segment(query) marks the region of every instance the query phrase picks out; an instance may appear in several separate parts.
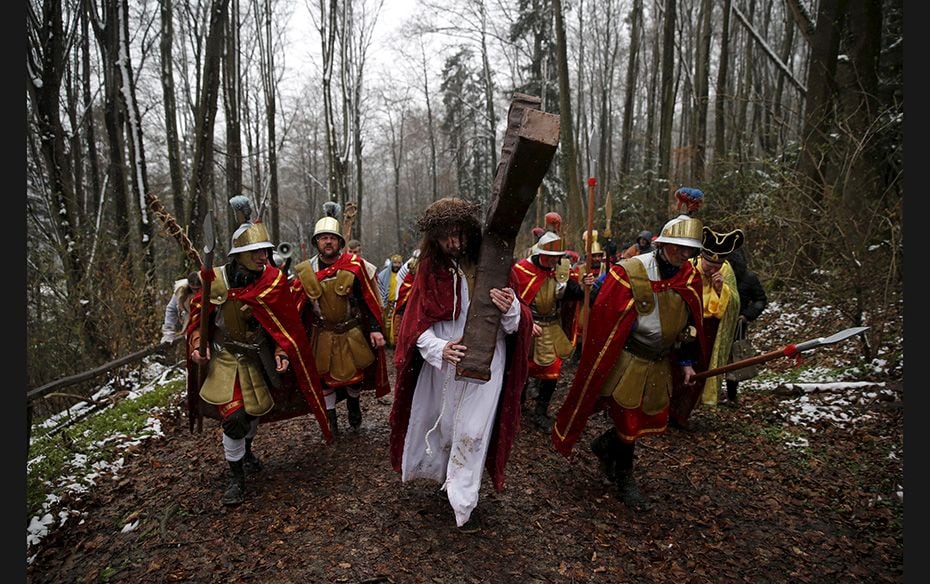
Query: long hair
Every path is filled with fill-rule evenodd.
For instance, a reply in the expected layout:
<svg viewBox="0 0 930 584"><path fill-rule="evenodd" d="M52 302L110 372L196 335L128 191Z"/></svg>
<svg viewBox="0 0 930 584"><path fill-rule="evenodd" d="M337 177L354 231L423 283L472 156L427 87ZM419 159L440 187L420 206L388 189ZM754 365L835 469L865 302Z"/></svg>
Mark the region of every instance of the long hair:
<svg viewBox="0 0 930 584"><path fill-rule="evenodd" d="M420 246L421 258L439 259L445 256L439 243L439 238L448 233L451 228L459 226L464 241L463 254L463 261L467 263L477 263L482 239L481 224L478 218L478 205L459 198L446 197L438 200L427 207L422 216L416 222L422 234Z"/></svg>

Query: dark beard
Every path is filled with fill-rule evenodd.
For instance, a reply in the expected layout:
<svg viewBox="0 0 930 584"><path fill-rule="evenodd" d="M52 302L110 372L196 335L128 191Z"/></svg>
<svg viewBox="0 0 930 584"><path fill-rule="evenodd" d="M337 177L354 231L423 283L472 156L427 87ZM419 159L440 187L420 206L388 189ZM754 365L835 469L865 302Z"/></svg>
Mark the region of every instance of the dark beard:
<svg viewBox="0 0 930 584"><path fill-rule="evenodd" d="M262 273L250 270L234 259L227 274L231 288L243 288L253 283L259 279Z"/></svg>

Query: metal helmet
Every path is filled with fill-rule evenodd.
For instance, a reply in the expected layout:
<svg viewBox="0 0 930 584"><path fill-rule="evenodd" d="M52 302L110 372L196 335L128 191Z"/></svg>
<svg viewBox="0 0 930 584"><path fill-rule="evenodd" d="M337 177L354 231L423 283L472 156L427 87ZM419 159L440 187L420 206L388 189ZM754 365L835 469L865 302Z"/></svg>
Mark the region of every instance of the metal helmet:
<svg viewBox="0 0 930 584"><path fill-rule="evenodd" d="M655 240L656 243L669 243L698 249L702 249L703 225L701 220L683 214L670 220L664 225L659 236Z"/></svg>
<svg viewBox="0 0 930 584"><path fill-rule="evenodd" d="M550 231L546 231L539 239L537 243L533 247L533 255L542 255L561 256L565 254L564 247L564 243L561 237L557 233Z"/></svg>
<svg viewBox="0 0 930 584"><path fill-rule="evenodd" d="M324 216L317 221L315 225L313 234L310 242L315 244L317 236L324 234L329 234L337 236L341 241L342 246L345 246L345 240L341 232L340 224L336 217L341 210L340 206L336 202L328 201L323 206Z"/></svg>
<svg viewBox="0 0 930 584"><path fill-rule="evenodd" d="M598 230L592 230L593 239L591 243L591 255L605 253L603 249L598 241ZM588 240L588 232L589 231L585 230L582 235L582 239L586 244Z"/></svg>
<svg viewBox="0 0 930 584"><path fill-rule="evenodd" d="M270 252L276 248L271 242L264 224L260 222L248 222L241 224L233 234L232 239L232 246L228 254L230 256L240 254L238 259L240 263L250 270L257 271L264 269L252 259L251 254L242 252L250 252L256 250L266 249Z"/></svg>
<svg viewBox="0 0 930 584"><path fill-rule="evenodd" d="M271 242L267 231L264 224L260 222L248 222L243 224L232 234L232 246L228 253L229 256L240 253L260 249L274 249L275 247Z"/></svg>

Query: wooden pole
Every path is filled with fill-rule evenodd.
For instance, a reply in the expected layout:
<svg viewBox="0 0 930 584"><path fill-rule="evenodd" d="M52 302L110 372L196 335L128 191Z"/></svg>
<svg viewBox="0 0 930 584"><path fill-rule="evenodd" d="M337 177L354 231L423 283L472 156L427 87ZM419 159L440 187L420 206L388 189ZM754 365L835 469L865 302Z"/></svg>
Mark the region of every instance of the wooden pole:
<svg viewBox="0 0 930 584"><path fill-rule="evenodd" d="M591 253L593 241L593 226L595 189L597 182L596 177L589 177L588 182L587 215L587 226L585 248L585 270L583 276L590 272L591 266ZM585 344L588 331L588 321L590 290L590 286L585 286L582 310L582 323L583 327L582 346Z"/></svg>

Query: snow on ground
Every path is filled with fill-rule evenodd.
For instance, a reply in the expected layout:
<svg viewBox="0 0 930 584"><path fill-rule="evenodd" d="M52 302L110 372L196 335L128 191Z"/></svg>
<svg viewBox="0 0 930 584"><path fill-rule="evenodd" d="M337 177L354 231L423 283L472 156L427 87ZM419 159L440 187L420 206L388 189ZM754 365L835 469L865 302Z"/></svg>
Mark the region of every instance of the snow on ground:
<svg viewBox="0 0 930 584"><path fill-rule="evenodd" d="M91 465L86 464L88 457L84 454L75 454L74 458L65 465L68 471L59 477L54 489L62 493L76 495L87 492L100 481L117 478L125 460L121 455L111 462L99 461ZM30 519L26 535L27 550L34 549L51 530L62 527L71 520L81 523L83 514L69 509L61 508L59 495L50 494L43 505L43 513ZM152 411L153 415L148 418L144 430L137 436L114 434L99 442L95 446L121 453L147 439L163 436L159 419L155 415L159 411ZM44 421L40 426L49 431L63 425L66 420L84 418L100 401L105 400L116 393L116 389L110 382L91 396L93 401L77 403L67 410ZM173 375L180 371L179 366L164 366L153 359L146 361L140 376L143 382L124 399L135 399L164 383ZM27 460L27 468L40 461L40 457ZM34 433L29 445L44 438ZM27 556L27 563L31 563L33 556Z"/></svg>
<svg viewBox="0 0 930 584"><path fill-rule="evenodd" d="M791 381L785 379L789 376L762 373L759 377L740 383L741 391L786 391L794 393L781 400L776 414L790 424L796 431L792 439L784 444L786 448L807 448L810 440L802 434L814 435L824 421L840 427L852 427L870 416L862 406L879 401L894 401L902 399L883 384L846 378L852 376L868 378L888 374L886 361L876 359L866 366L851 367L843 373L820 367L792 369L790 373ZM829 307L804 307L797 312L790 311L779 302L771 301L763 315L777 314L777 325L756 324L750 330L757 348L766 352L787 344L801 342L818 336L810 334L812 321L837 312ZM124 461L122 457L109 464L99 464L87 469L84 456L76 456L69 466L73 474L59 478L58 488L69 493L84 493L102 479L117 477ZM58 497L50 496L44 505L42 517L32 517L27 530L27 549L39 544L50 529L59 528L71 520L80 522L83 516L78 512L60 508ZM114 435L99 443L100 447L122 452L146 439L163 436L158 419L151 417L145 431L139 436ZM141 378L149 381L144 383L126 399L132 399L154 388L179 371L177 366L167 367L152 360ZM833 351L847 364L856 362L855 343L847 341L838 345L817 349L812 352ZM92 406L83 401L43 425L53 428L67 418L81 415ZM116 391L110 386L104 386L94 396L94 400L104 399ZM903 458L903 452L891 452L888 457ZM122 530L130 531L136 526L128 523ZM903 485L897 495L903 500Z"/></svg>

